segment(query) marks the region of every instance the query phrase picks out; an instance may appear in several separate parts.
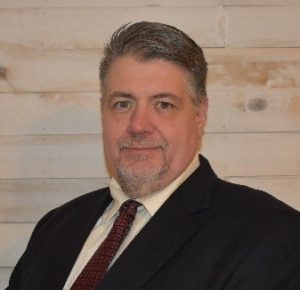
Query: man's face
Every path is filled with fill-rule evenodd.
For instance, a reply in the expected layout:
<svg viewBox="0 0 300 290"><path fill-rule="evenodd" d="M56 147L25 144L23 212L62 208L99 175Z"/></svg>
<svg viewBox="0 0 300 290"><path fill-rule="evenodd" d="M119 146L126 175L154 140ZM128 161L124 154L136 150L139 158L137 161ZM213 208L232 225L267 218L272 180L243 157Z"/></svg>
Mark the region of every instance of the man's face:
<svg viewBox="0 0 300 290"><path fill-rule="evenodd" d="M132 198L148 195L161 189L170 183L180 175L188 165L196 154L203 131L206 119L207 101L197 106L192 103L192 97L186 72L178 66L170 62L157 59L149 61L140 61L130 56L123 56L113 62L106 79L105 94L102 101L102 118L104 151L108 169L120 184L125 193Z"/></svg>

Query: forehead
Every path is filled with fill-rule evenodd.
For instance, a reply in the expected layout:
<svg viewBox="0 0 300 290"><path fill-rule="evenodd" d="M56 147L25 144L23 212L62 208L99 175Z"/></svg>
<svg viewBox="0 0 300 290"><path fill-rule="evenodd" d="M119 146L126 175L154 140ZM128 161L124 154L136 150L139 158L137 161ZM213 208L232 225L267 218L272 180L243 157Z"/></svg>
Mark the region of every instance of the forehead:
<svg viewBox="0 0 300 290"><path fill-rule="evenodd" d="M189 85L189 73L184 69L172 62L160 59L144 60L140 60L131 56L124 56L115 60L112 64L108 72L105 83L105 90L108 91L117 89L140 89L149 90L153 89L168 90L186 90Z"/></svg>

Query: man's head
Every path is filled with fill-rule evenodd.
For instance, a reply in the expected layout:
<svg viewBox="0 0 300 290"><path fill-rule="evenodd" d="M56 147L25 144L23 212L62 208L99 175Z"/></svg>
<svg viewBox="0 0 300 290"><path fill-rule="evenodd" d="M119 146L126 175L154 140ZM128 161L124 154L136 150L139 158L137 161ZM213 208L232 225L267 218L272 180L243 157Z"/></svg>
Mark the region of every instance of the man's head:
<svg viewBox="0 0 300 290"><path fill-rule="evenodd" d="M201 49L187 35L173 27L164 24L144 22L124 26L115 32L110 42L105 48L104 57L100 66L100 75L102 94L101 102L102 110L103 139L106 162L110 172L117 180L126 194L132 198L144 196L160 190L169 184L181 174L191 161L197 152L206 120L207 103L205 85L207 66Z"/></svg>

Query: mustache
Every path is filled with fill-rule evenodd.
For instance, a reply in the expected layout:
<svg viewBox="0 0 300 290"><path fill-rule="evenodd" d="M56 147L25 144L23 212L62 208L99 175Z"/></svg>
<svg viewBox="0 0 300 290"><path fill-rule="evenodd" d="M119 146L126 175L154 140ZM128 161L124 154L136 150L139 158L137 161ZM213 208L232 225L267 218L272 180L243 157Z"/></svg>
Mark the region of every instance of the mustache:
<svg viewBox="0 0 300 290"><path fill-rule="evenodd" d="M165 139L154 140L148 137L142 136L132 136L130 137L120 138L117 143L118 149L120 150L128 148L136 147L139 148L152 148L159 147L163 149L165 149L168 145L168 144Z"/></svg>

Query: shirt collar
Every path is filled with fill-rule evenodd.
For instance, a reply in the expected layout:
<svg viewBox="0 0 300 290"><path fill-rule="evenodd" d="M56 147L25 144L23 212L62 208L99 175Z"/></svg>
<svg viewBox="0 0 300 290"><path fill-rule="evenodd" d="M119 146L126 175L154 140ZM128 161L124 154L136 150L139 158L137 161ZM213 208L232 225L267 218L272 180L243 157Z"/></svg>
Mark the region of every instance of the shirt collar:
<svg viewBox="0 0 300 290"><path fill-rule="evenodd" d="M194 158L184 171L183 171L181 175L179 176L167 186L161 190L150 195L137 199L138 202L142 203L145 208L152 217L161 206L168 198L199 166L200 162L197 153ZM110 182L110 186L109 186L112 197L114 201L112 206L111 213L109 218L113 217L117 212L122 203L129 199L124 193L121 188L117 181L113 177Z"/></svg>

